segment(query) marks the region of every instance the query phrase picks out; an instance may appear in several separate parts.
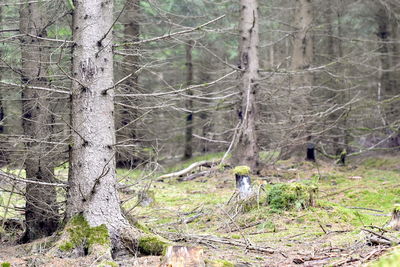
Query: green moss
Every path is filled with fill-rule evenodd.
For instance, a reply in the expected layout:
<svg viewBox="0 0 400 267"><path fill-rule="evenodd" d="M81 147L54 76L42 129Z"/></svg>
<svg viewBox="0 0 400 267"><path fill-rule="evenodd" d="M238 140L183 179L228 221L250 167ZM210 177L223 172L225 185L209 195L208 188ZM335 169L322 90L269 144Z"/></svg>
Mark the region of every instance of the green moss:
<svg viewBox="0 0 400 267"><path fill-rule="evenodd" d="M150 234L151 232L150 228L149 228L145 225L135 220L134 224L133 225L138 229L144 232L145 233Z"/></svg>
<svg viewBox="0 0 400 267"><path fill-rule="evenodd" d="M101 245L105 245L107 246L111 245L109 234L107 227L103 224L95 227L89 227L89 229L87 231L88 236L87 237L89 247L90 247L97 244Z"/></svg>
<svg viewBox="0 0 400 267"><path fill-rule="evenodd" d="M163 255L165 252L169 244L164 240L162 238L155 235L146 235L140 238L139 237L139 241L138 248L139 252L145 255Z"/></svg>
<svg viewBox="0 0 400 267"><path fill-rule="evenodd" d="M250 167L246 166L237 166L233 169L233 173L237 175L249 175L251 170Z"/></svg>
<svg viewBox="0 0 400 267"><path fill-rule="evenodd" d="M236 265L226 260L218 259L216 260L206 260L206 264L207 266L216 267L233 267Z"/></svg>
<svg viewBox="0 0 400 267"><path fill-rule="evenodd" d="M11 267L11 264L8 262L3 262L2 264L1 262L1 267Z"/></svg>
<svg viewBox="0 0 400 267"><path fill-rule="evenodd" d="M65 229L69 235L69 240L59 246L59 249L63 251L70 251L77 247L82 246L90 250L93 246L97 245L106 246L111 246L111 242L109 237L109 233L107 228L104 224L94 227L90 227L83 215L77 215L70 220Z"/></svg>
<svg viewBox="0 0 400 267"><path fill-rule="evenodd" d="M287 184L277 184L272 186L267 194L266 202L272 209L283 210L289 210L294 208L298 210L307 208L314 205L315 197L317 190L317 186L313 184L308 185L300 183L291 183Z"/></svg>
<svg viewBox="0 0 400 267"><path fill-rule="evenodd" d="M390 253L383 256L376 261L375 261L368 265L368 266L373 267L395 267L399 266L400 258L400 250L398 246L397 249L394 250Z"/></svg>
<svg viewBox="0 0 400 267"><path fill-rule="evenodd" d="M385 169L389 168L389 169L398 165L398 159L386 158L368 158L362 162L362 165L368 168Z"/></svg>
<svg viewBox="0 0 400 267"><path fill-rule="evenodd" d="M98 265L96 266L101 267L117 267L120 265L113 261L104 261L102 262Z"/></svg>
<svg viewBox="0 0 400 267"><path fill-rule="evenodd" d="M75 247L73 243L72 242L68 242L68 241L59 246L59 249L62 251L71 251Z"/></svg>

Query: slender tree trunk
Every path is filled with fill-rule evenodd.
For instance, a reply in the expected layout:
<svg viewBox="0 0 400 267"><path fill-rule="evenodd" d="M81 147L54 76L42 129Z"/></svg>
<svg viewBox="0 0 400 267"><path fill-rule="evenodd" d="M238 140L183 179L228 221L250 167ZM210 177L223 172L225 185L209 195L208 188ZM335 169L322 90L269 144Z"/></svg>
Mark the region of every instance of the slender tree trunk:
<svg viewBox="0 0 400 267"><path fill-rule="evenodd" d="M121 247L121 236L128 223L121 213L119 197L116 188L115 134L114 113L113 65L112 43L113 1L75 0L75 9L73 15L73 40L75 44L73 52L73 71L71 124L73 128L70 152L69 188L67 200L66 218L69 219L78 214L82 215L92 227L104 224L108 229L112 243L114 247Z"/></svg>
<svg viewBox="0 0 400 267"><path fill-rule="evenodd" d="M291 144L281 152L281 158L287 158L293 154L304 150L304 145L307 139L308 143L313 143L311 130L312 126L310 125L306 116L312 112L311 94L313 82L313 75L305 70L310 67L313 61L313 39L311 34L313 18L313 9L312 0L296 0L297 6L294 19L294 25L296 25L297 29L294 36L290 69L295 72L300 72L294 74L291 86L293 90L291 93L291 99L290 103L295 119L291 119L293 125L297 125L295 131L290 134Z"/></svg>
<svg viewBox="0 0 400 267"><path fill-rule="evenodd" d="M4 132L5 117L4 110L5 112L4 103L4 98L2 85L0 85L0 134L3 134ZM0 167L1 167L7 164L8 160L8 151L6 142L0 142ZM2 8L0 5L0 30L2 29L1 25L3 25L2 14ZM2 79L2 75L4 70L3 67L0 67L0 80ZM0 58L2 58L2 53L2 49L0 49Z"/></svg>
<svg viewBox="0 0 400 267"><path fill-rule="evenodd" d="M26 85L22 93L23 125L24 135L29 141L26 142L26 149L28 154L25 161L25 168L27 178L37 181L46 182L54 182L54 156L50 151L50 147L46 142L51 140L52 128L52 117L49 100L50 96L48 92L32 89L27 86L48 87L49 83L47 79L47 69L46 65L50 61L46 42L30 36L46 37L45 20L44 10L41 9L40 2L35 3L25 3L21 5L20 12L20 30L22 34L30 34L21 37L21 62L22 84ZM27 228L21 241L26 242L52 234L57 229L59 220L58 209L56 201L56 191L55 187L28 183L26 186L26 199L25 216Z"/></svg>
<svg viewBox="0 0 400 267"><path fill-rule="evenodd" d="M133 168L144 159L141 159L135 148L138 142L137 123L133 123L139 116L139 111L133 107L139 104L130 97L125 97L120 100L125 106L120 107L119 114L120 115L115 117L119 118L117 136L117 142L122 145L117 152L117 166ZM131 75L122 86L122 92L127 94L138 93L138 89L139 77L137 72L140 67L139 46L125 46L125 52L130 55L124 57L123 64L123 76ZM140 0L127 0L122 22L124 25L123 35L124 33L124 41L131 42L139 41L140 35L140 26L139 22L140 8Z"/></svg>
<svg viewBox="0 0 400 267"><path fill-rule="evenodd" d="M3 134L4 132L4 112L3 101L2 88L0 88L0 134ZM2 8L0 5L0 31L2 28L1 26L3 22L2 19ZM2 79L2 75L3 69L4 68L0 67L0 80ZM2 49L0 49L0 58L2 58ZM0 159L1 162L3 160L1 159Z"/></svg>
<svg viewBox="0 0 400 267"><path fill-rule="evenodd" d="M256 100L258 88L259 76L259 66L258 47L259 43L258 8L257 0L240 0L240 21L239 25L240 37L240 45L239 50L241 74L240 75L241 105L238 113L240 124L238 131L237 142L233 151L233 163L236 165L245 165L249 167L253 170L257 168L258 162L258 152L256 128L257 110Z"/></svg>
<svg viewBox="0 0 400 267"><path fill-rule="evenodd" d="M380 7L377 12L376 19L378 23L378 29L377 34L380 41L379 47L381 67L380 76L380 86L382 90L384 99L388 99L399 93L399 92L396 86L396 79L394 69L397 67L393 64L395 60L396 46L390 43L392 41L399 41L394 39L397 34L395 24L391 23L388 11L385 7ZM392 124L398 119L398 103L387 103L384 108L385 114L384 124L386 124L388 133L392 134L394 129ZM393 147L397 147L400 145L398 135L395 135L390 141L389 146Z"/></svg>
<svg viewBox="0 0 400 267"><path fill-rule="evenodd" d="M188 159L192 157L193 151L193 111L192 113L193 107L193 101L190 97L193 93L190 89L187 92L188 97L185 101L185 105L187 110L186 114L186 118L185 123L186 121L185 132L185 147L183 159ZM189 86L193 84L193 65L192 58L193 40L188 40L185 46L186 50L186 65L187 69L186 82L186 86Z"/></svg>

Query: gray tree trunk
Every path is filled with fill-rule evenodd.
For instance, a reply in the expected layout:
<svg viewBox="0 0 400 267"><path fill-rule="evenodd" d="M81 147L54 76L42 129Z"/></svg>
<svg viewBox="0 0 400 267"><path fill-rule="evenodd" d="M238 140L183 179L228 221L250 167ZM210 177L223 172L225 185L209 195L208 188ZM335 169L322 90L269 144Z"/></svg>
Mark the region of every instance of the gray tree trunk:
<svg viewBox="0 0 400 267"><path fill-rule="evenodd" d="M134 108L140 103L131 97L123 97L120 102L125 105L119 107L117 119L117 143L121 145L118 148L116 159L117 159L117 166L128 168L133 168L145 159L141 158L136 146L138 143L137 123L133 122L139 117L140 117L139 110ZM122 73L124 76L131 75L123 84L121 87L122 92L127 94L138 93L138 89L139 77L137 71L139 70L140 58L139 54L140 46L132 46L130 45L125 47L125 52L130 55L124 56ZM125 11L122 18L122 22L124 25L123 33L125 42L134 42L139 41L140 35L140 26L139 22L140 8L140 0L126 0L126 4Z"/></svg>
<svg viewBox="0 0 400 267"><path fill-rule="evenodd" d="M76 0L73 18L73 40L75 44L73 51L73 62L72 109L71 114L72 136L70 152L69 188L67 200L66 218L69 219L78 214L82 214L92 227L104 224L108 229L113 246L119 248L122 231L129 225L121 213L119 197L116 188L115 143L113 72L112 36L113 12L113 1Z"/></svg>
<svg viewBox="0 0 400 267"><path fill-rule="evenodd" d="M379 77L384 99L388 99L400 93L396 83L397 78L394 70L398 67L395 64L397 59L396 56L397 44L390 42L397 42L397 23L391 21L389 11L387 7L381 6L376 13L376 18L378 25L378 30L377 34L381 42L379 45L380 58L381 66L380 77ZM391 134L393 130L393 123L397 121L399 114L398 101L393 103L389 103L384 106L385 116L384 120L387 127L387 132ZM391 139L388 145L392 147L396 147L400 146L400 138L398 133ZM400 132L398 128L396 132Z"/></svg>
<svg viewBox="0 0 400 267"><path fill-rule="evenodd" d="M258 89L259 75L259 65L258 48L259 44L258 7L257 0L240 0L240 21L239 25L240 37L240 44L239 51L241 72L240 76L241 106L238 114L240 121L240 125L238 131L237 142L233 151L233 163L236 165L245 165L249 167L253 170L258 166L258 153L256 127L257 109L256 98Z"/></svg>
<svg viewBox="0 0 400 267"><path fill-rule="evenodd" d="M4 132L4 111L3 100L2 91L1 89L3 88L0 88L0 134L3 134ZM5 152L2 152L0 156L0 166L2 166L6 160L3 154ZM2 8L0 5L0 30L2 29L1 24L2 26ZM0 81L2 78L2 74L3 70L1 66L0 68ZM0 49L0 58L2 58L2 49ZM3 144L0 143L1 144L0 148L3 148Z"/></svg>
<svg viewBox="0 0 400 267"><path fill-rule="evenodd" d="M312 114L311 105L311 93L313 81L313 76L310 72L304 71L312 65L313 57L313 41L311 32L313 19L313 11L312 0L296 0L296 10L294 16L294 24L297 28L294 36L290 69L295 72L292 80L291 89L292 87L290 105L292 117L290 118L294 131L289 134L290 138L288 147L284 148L281 153L281 158L287 158L294 154L303 153L306 141L312 144L312 137L311 130L312 126L308 123L306 114Z"/></svg>
<svg viewBox="0 0 400 267"><path fill-rule="evenodd" d="M193 100L189 97L193 94L192 90L188 90L187 93L188 97L185 101L185 106L188 111L186 112L185 127L185 146L183 159L188 159L192 157L193 151L193 111L192 113L193 107ZM192 58L193 40L188 40L185 46L186 54L186 66L187 70L186 75L186 86L189 86L193 84L193 65Z"/></svg>
<svg viewBox="0 0 400 267"><path fill-rule="evenodd" d="M46 37L46 21L44 11L40 7L40 2L36 3L23 3L20 8L20 32L27 35L21 36L21 62L22 84L26 85L22 92L22 101L23 127L25 138L28 139L25 146L27 155L25 161L26 178L42 182L54 182L54 155L50 152L51 148L47 142L51 140L52 128L52 115L49 100L51 96L49 92L32 89L27 86L33 86L48 87L49 83L47 79L47 65L49 61L49 56L47 44L43 41L32 36ZM21 241L26 242L39 238L50 235L57 229L59 220L58 207L56 201L57 196L55 187L39 185L31 183L26 183L26 199L25 216L27 229Z"/></svg>

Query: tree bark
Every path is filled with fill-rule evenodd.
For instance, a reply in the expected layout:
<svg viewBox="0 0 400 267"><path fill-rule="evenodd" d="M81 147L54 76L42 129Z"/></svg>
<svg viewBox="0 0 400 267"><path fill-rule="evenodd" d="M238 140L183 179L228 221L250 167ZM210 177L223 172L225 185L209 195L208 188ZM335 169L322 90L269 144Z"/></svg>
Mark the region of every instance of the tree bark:
<svg viewBox="0 0 400 267"><path fill-rule="evenodd" d="M239 25L240 37L240 44L239 51L241 72L240 77L241 105L238 114L240 122L237 139L233 153L233 161L234 165L245 165L249 167L253 170L257 168L259 159L258 153L256 127L257 111L257 107L256 100L259 83L259 68L258 45L259 47L258 5L257 0L240 0L240 21Z"/></svg>
<svg viewBox="0 0 400 267"><path fill-rule="evenodd" d="M312 112L311 94L313 82L313 75L305 69L309 68L313 61L314 52L312 34L311 34L313 18L313 9L312 0L296 0L297 5L294 17L294 24L297 28L294 34L294 36L290 69L295 72L299 72L294 74L291 85L292 89L291 94L291 99L289 105L291 105L293 115L290 119L292 124L296 126L296 130L289 134L292 143L281 152L281 158L288 158L293 154L299 152L303 153L306 142L312 142L312 127L309 123L306 115Z"/></svg>
<svg viewBox="0 0 400 267"><path fill-rule="evenodd" d="M122 144L118 149L116 158L117 162L117 166L123 167L134 168L145 159L141 158L135 145L138 145L138 140L137 123L133 122L140 116L139 110L135 108L139 103L130 97L125 97L120 100L125 105L120 107L118 119L117 143ZM123 84L121 87L124 94L138 93L139 76L137 72L140 67L140 58L139 54L140 46L125 46L125 52L130 55L124 56L123 65L123 70L122 72L124 76L131 75ZM123 33L125 42L137 42L140 38L140 26L139 22L140 8L140 0L126 0L126 4L125 11L122 18L122 22L124 25Z"/></svg>
<svg viewBox="0 0 400 267"><path fill-rule="evenodd" d="M378 10L376 14L376 18L378 25L377 35L380 41L379 47L381 67L379 81L380 79L380 85L382 89L384 99L389 99L399 93L399 91L396 85L396 79L397 79L395 71L396 67L395 63L396 59L395 53L397 49L396 44L391 44L390 41L397 42L397 24L391 22L390 17L389 10L382 6ZM384 120L387 127L387 131L390 135L394 129L392 124L396 121L399 115L398 102L388 103L385 107L385 118ZM390 141L388 145L391 147L397 147L400 145L399 134L396 134ZM400 132L399 129L394 131Z"/></svg>
<svg viewBox="0 0 400 267"><path fill-rule="evenodd" d="M73 51L73 60L72 109L71 114L72 136L70 151L69 188L67 200L66 216L67 220L78 214L82 215L92 227L103 225L107 227L114 248L122 248L121 239L124 229L128 227L128 222L121 213L119 197L116 188L115 134L114 113L113 64L112 43L113 1L99 0L76 0L73 16L73 40L75 44Z"/></svg>
<svg viewBox="0 0 400 267"><path fill-rule="evenodd" d="M25 146L27 155L25 161L26 177L33 180L50 183L54 181L54 157L49 146L46 142L51 141L52 127L52 116L49 98L51 97L51 93L46 92L25 87L22 92L22 103L23 125L24 134L30 141L26 142ZM46 37L46 23L45 15L42 10L39 3L26 3L20 6L20 32L25 35L21 37L21 74L22 84L31 86L48 87L50 82L47 79L47 65L50 60L47 45L44 41L30 36ZM26 205L25 209L26 231L21 241L26 242L39 238L50 235L57 229L59 221L58 207L56 201L57 192L54 186L46 186L29 183L26 186Z"/></svg>
<svg viewBox="0 0 400 267"><path fill-rule="evenodd" d="M186 117L185 122L186 123L185 128L185 147L183 159L188 159L192 157L193 151L193 111L192 113L193 107L193 100L189 97L193 94L192 90L188 90L187 93L188 97L185 101L186 110L187 110L185 117ZM193 84L193 65L192 58L193 40L188 40L185 46L186 50L186 65L187 69L186 78L186 86L189 86Z"/></svg>

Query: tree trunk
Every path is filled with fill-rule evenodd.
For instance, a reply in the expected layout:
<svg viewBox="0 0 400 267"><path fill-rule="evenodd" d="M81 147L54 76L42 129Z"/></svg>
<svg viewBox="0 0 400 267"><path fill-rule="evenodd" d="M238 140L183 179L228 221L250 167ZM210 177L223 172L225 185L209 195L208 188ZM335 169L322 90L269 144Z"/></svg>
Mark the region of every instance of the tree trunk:
<svg viewBox="0 0 400 267"><path fill-rule="evenodd" d="M118 149L116 158L117 162L117 166L123 167L134 168L141 162L145 160L140 157L136 146L138 142L137 123L133 122L139 117L139 110L135 109L138 104L139 103L130 97L122 97L121 102L125 105L120 107L119 113L117 118L119 118L117 136L117 143L121 145ZM125 53L130 54L124 57L123 64L123 70L122 72L124 76L131 75L122 85L122 93L127 94L138 93L138 89L139 77L137 71L139 70L140 66L139 46L125 46ZM139 41L140 35L139 14L140 16L140 0L126 0L126 7L122 18L124 27L123 33L125 42L135 42Z"/></svg>
<svg viewBox="0 0 400 267"><path fill-rule="evenodd" d="M303 153L306 141L312 142L312 127L309 123L306 115L312 113L311 93L313 82L313 75L305 70L309 68L313 61L313 41L311 32L313 19L313 11L312 0L296 0L297 6L294 17L294 23L297 27L294 37L290 69L295 72L300 72L294 74L291 87L293 88L289 105L292 105L292 111L295 116L290 119L297 129L293 132L289 134L292 144L285 148L282 153L284 159L289 157L293 154L299 152Z"/></svg>
<svg viewBox="0 0 400 267"><path fill-rule="evenodd" d="M240 21L239 25L240 37L240 44L239 51L241 72L240 77L241 105L238 114L240 122L236 144L233 153L233 164L238 165L245 165L249 167L253 170L257 168L258 162L258 153L256 129L255 123L257 118L257 113L256 98L258 89L259 75L259 64L258 49L259 41L258 10L257 0L240 0Z"/></svg>
<svg viewBox="0 0 400 267"><path fill-rule="evenodd" d="M397 78L394 71L396 67L394 64L396 49L396 45L389 44L392 41L399 41L394 39L397 35L396 28L397 28L395 23L391 23L389 11L384 7L380 7L377 12L376 17L378 24L378 28L377 35L380 41L379 47L381 67L380 76L380 85L382 89L384 99L389 99L399 93L395 82ZM387 132L392 135L393 123L398 119L398 102L385 104L385 117L384 121L387 127ZM398 142L398 133L390 141L388 145L392 147L397 147L400 145Z"/></svg>
<svg viewBox="0 0 400 267"><path fill-rule="evenodd" d="M4 122L5 124L4 115L3 97L2 90L2 85L0 85L0 134L4 134ZM7 152L6 143L0 142L0 167L1 167L7 164ZM0 25L3 23L2 18L2 8L0 5ZM3 69L4 68L0 67L0 80L2 80L2 77ZM0 58L2 58L2 49L0 49ZM0 26L0 31L3 28Z"/></svg>
<svg viewBox="0 0 400 267"><path fill-rule="evenodd" d="M51 140L52 128L52 115L49 100L51 96L49 92L27 88L30 86L49 87L49 83L47 79L47 69L46 65L49 61L49 55L46 43L40 39L35 38L30 36L46 37L46 24L45 15L39 3L25 3L21 5L20 12L20 33L32 35L31 36L25 35L21 37L21 62L22 84L26 85L22 92L22 98L23 128L25 137L29 140L26 144L27 155L25 161L26 178L42 182L54 182L54 155L50 152L51 148L47 142ZM46 186L30 183L26 183L26 199L25 216L27 228L21 241L26 242L39 238L50 235L57 229L59 220L58 207L56 201L57 194L54 186Z"/></svg>
<svg viewBox="0 0 400 267"><path fill-rule="evenodd" d="M190 97L193 93L190 89L187 92L188 97L185 101L185 105L187 110L186 114L185 136L185 146L184 155L183 159L188 159L192 157L193 151L193 141L192 143L193 135L193 101ZM193 67L192 58L193 40L188 40L186 44L186 65L187 69L186 82L186 86L189 86L193 84Z"/></svg>
<svg viewBox="0 0 400 267"><path fill-rule="evenodd" d="M113 64L112 43L113 1L76 0L73 16L73 40L75 44L73 51L73 74L71 124L73 128L70 152L69 187L66 212L66 218L70 219L79 214L83 216L91 227L106 225L114 248L122 248L121 239L124 229L128 227L128 222L121 213L119 197L116 188L115 134L114 115Z"/></svg>

